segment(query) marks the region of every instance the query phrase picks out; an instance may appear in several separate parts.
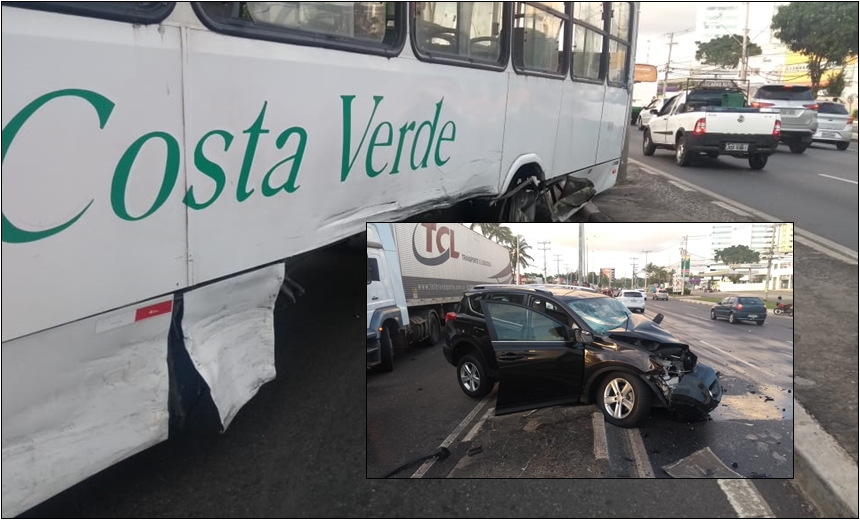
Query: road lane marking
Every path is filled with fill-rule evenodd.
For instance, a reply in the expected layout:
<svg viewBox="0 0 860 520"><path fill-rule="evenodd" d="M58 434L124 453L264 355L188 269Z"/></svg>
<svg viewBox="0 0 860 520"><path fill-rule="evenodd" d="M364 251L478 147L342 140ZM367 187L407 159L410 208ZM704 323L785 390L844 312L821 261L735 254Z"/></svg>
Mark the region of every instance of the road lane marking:
<svg viewBox="0 0 860 520"><path fill-rule="evenodd" d="M831 179L841 181L858 185L857 181L850 180L824 174L817 174L820 176Z"/></svg>
<svg viewBox="0 0 860 520"><path fill-rule="evenodd" d="M461 441L461 443L470 442L478 432L481 427L491 414L494 412L495 408L491 407L481 418L470 431Z"/></svg>
<svg viewBox="0 0 860 520"><path fill-rule="evenodd" d="M473 419L494 394L493 392L487 396L478 404L443 442L440 447L448 448L460 433ZM423 463L410 478L421 478L432 466L436 462L437 458L433 458Z"/></svg>
<svg viewBox="0 0 860 520"><path fill-rule="evenodd" d="M691 314L687 313L684 313L688 316L695 318L701 319L707 321L711 321L710 318L707 318Z"/></svg>
<svg viewBox="0 0 860 520"><path fill-rule="evenodd" d="M712 348L721 352L726 355L731 357L740 362L750 367L771 377L776 377L776 375L769 371L763 368L759 367L744 360L718 347L711 345L705 341L699 340L702 343Z"/></svg>
<svg viewBox="0 0 860 520"><path fill-rule="evenodd" d="M729 502L737 513L739 518L775 518L775 515L767 503L751 481L743 479L718 479L717 483L726 496Z"/></svg>
<svg viewBox="0 0 860 520"><path fill-rule="evenodd" d="M624 428L626 434L629 446L633 455L638 476L638 478L655 478L653 472L651 464L648 458L642 437L638 428Z"/></svg>
<svg viewBox="0 0 860 520"><path fill-rule="evenodd" d="M669 181L669 182L680 189L684 191L690 192L695 191L694 189L687 186L681 184L675 181Z"/></svg>
<svg viewBox="0 0 860 520"><path fill-rule="evenodd" d="M752 217L751 214L736 208L730 204L720 201L712 201L713 204L736 214L741 216L745 216Z"/></svg>
<svg viewBox="0 0 860 520"><path fill-rule="evenodd" d="M608 446L603 413L599 412L595 412L592 414L594 435L594 457L599 460L602 459L608 460Z"/></svg>
<svg viewBox="0 0 860 520"><path fill-rule="evenodd" d="M803 245L837 260L853 265L858 265L858 252L847 247L804 230L794 225L794 239ZM749 213L767 222L782 222L784 221L763 212L737 202L720 194L679 178L662 170L658 169L638 160L630 158L629 162L637 165L648 173L664 177L688 186L711 198L724 202Z"/></svg>

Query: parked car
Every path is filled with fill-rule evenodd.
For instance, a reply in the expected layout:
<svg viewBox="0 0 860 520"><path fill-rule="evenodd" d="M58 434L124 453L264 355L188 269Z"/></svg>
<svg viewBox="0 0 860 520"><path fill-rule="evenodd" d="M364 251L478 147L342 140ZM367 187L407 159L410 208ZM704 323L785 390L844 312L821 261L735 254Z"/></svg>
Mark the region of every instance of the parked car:
<svg viewBox="0 0 860 520"><path fill-rule="evenodd" d="M813 136L813 142L817 142L835 145L837 149L842 151L847 150L851 141L852 133L853 118L849 113L846 107L839 102L819 102L818 116L817 114L818 128L816 132Z"/></svg>
<svg viewBox="0 0 860 520"><path fill-rule="evenodd" d="M642 131L654 115L651 111L654 110L658 113L662 108L666 98L661 98L653 99L639 114L636 123L639 130Z"/></svg>
<svg viewBox="0 0 860 520"><path fill-rule="evenodd" d="M742 321L754 321L758 326L763 325L767 315L765 304L759 297L729 296L713 307L711 311L711 319L724 318L733 324Z"/></svg>
<svg viewBox="0 0 860 520"><path fill-rule="evenodd" d="M639 290L624 290L615 298L620 302L624 304L630 311L644 313L645 309L645 296Z"/></svg>
<svg viewBox="0 0 860 520"><path fill-rule="evenodd" d="M750 105L756 108L777 110L780 115L781 124L780 133L780 141L788 144L792 153L803 153L811 143L817 130L818 124L816 112L819 106L814 97L811 88L806 86L786 85L779 84L777 85L766 85L759 88L751 100Z"/></svg>
<svg viewBox="0 0 860 520"><path fill-rule="evenodd" d="M720 381L713 369L700 363L687 345L660 326L663 316L658 314L652 321L643 316L633 315L618 301L597 293L556 288L548 289L529 287L478 287L465 293L455 312L446 314L444 357L454 366L459 386L470 397L481 398L490 393L497 381L499 387L495 411L498 415L575 402L595 403L610 423L624 427L632 427L648 417L651 405L706 414L718 406L721 399Z"/></svg>
<svg viewBox="0 0 860 520"><path fill-rule="evenodd" d="M655 300L668 300L668 292L664 289L657 289L655 293L652 295L652 299Z"/></svg>

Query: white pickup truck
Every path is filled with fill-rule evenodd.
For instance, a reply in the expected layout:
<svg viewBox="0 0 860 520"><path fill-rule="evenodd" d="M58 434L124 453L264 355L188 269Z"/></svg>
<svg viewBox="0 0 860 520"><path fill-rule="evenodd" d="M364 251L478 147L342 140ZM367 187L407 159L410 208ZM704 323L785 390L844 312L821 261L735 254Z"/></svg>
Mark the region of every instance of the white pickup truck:
<svg viewBox="0 0 860 520"><path fill-rule="evenodd" d="M661 110L652 112L653 116L644 130L643 143L643 153L647 156L653 155L658 148L674 150L677 165L689 166L697 155L712 158L724 155L748 159L750 168L757 170L764 168L770 155L776 151L780 133L780 117L778 113L748 107L742 91L733 87L696 87L679 93L666 101Z"/></svg>

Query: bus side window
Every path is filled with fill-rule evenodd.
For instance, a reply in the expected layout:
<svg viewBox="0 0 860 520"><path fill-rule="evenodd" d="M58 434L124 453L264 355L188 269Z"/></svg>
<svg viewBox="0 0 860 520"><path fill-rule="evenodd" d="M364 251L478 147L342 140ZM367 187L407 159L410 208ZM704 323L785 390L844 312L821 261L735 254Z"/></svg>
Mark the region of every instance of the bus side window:
<svg viewBox="0 0 860 520"><path fill-rule="evenodd" d="M403 44L405 36L404 24L405 8L396 2L194 2L194 8L200 18L211 30L237 36L332 48L392 56L398 54Z"/></svg>
<svg viewBox="0 0 860 520"><path fill-rule="evenodd" d="M513 37L513 50L512 54L514 67L517 72L535 72L556 75L564 75L567 71L567 61L565 57L565 23L570 19L564 2L555 2L529 3L518 2L514 4Z"/></svg>
<svg viewBox="0 0 860 520"><path fill-rule="evenodd" d="M457 60L474 64L500 65L506 62L505 49L502 36L504 7L502 2L413 2L412 14L414 23L413 42L417 56L424 61L438 61Z"/></svg>
<svg viewBox="0 0 860 520"><path fill-rule="evenodd" d="M573 19L572 74L573 79L584 80L594 82L602 82L605 75L603 64L603 50L606 34L604 16L604 2L573 2Z"/></svg>
<svg viewBox="0 0 860 520"><path fill-rule="evenodd" d="M609 54L608 83L626 87L629 79L629 57L632 9L629 2L611 2L612 9L610 21L609 42Z"/></svg>

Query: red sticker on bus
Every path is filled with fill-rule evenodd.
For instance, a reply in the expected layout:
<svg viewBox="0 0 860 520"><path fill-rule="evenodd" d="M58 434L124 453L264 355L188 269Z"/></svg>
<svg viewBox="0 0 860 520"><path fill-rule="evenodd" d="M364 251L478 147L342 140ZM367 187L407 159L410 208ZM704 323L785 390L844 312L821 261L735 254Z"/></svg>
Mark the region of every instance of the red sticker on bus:
<svg viewBox="0 0 860 520"><path fill-rule="evenodd" d="M135 322L145 319L172 312L172 300L167 301L155 304L145 307L137 309L135 315Z"/></svg>

